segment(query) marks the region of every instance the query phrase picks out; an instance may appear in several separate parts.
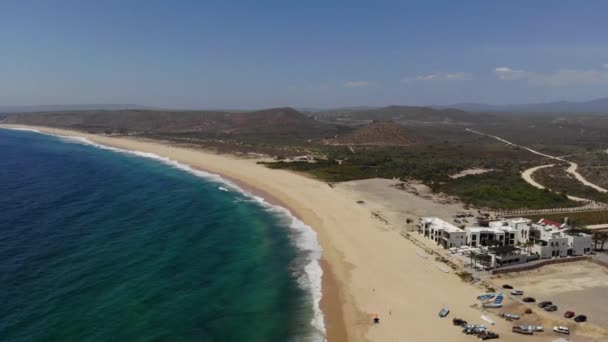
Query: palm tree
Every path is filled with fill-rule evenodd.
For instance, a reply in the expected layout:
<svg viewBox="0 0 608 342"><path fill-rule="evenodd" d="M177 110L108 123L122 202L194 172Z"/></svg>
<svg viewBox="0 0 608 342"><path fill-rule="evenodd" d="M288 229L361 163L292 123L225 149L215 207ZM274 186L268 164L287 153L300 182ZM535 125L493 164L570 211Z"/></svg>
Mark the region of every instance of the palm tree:
<svg viewBox="0 0 608 342"><path fill-rule="evenodd" d="M604 245L606 241L607 239L608 241L608 233L606 232L600 232L599 235L599 240L601 244L600 250L603 251L604 249Z"/></svg>
<svg viewBox="0 0 608 342"><path fill-rule="evenodd" d="M594 250L598 250L597 246L600 241L602 241L602 232L594 232L592 237L594 244Z"/></svg>
<svg viewBox="0 0 608 342"><path fill-rule="evenodd" d="M534 245L534 241L533 240L529 240L522 244L522 246L527 249L526 250L528 254L531 254L531 249Z"/></svg>
<svg viewBox="0 0 608 342"><path fill-rule="evenodd" d="M471 268L473 269L474 267L473 263L476 259L477 257L477 253L472 251L470 252L471 264Z"/></svg>

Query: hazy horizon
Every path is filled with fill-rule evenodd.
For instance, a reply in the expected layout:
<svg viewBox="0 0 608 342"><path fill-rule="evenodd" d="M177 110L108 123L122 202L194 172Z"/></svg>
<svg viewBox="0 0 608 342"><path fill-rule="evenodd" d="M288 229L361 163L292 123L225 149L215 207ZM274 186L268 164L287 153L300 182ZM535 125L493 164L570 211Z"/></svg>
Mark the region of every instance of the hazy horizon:
<svg viewBox="0 0 608 342"><path fill-rule="evenodd" d="M170 4L158 1L108 1L100 4L61 0L52 2L7 1L0 5L0 35L4 50L0 57L0 102L1 106L100 104L133 104L161 108L192 109L242 109L278 107L317 108L399 105L446 105L462 103L483 103L495 105L566 101L582 101L604 97L608 94L608 45L604 36L608 29L603 13L608 12L608 3L598 1L580 2L518 1L497 4L476 0L465 5L446 0L433 3L380 1L372 4L356 1L344 5L315 1L292 3L276 1L234 4L215 2L182 1Z"/></svg>

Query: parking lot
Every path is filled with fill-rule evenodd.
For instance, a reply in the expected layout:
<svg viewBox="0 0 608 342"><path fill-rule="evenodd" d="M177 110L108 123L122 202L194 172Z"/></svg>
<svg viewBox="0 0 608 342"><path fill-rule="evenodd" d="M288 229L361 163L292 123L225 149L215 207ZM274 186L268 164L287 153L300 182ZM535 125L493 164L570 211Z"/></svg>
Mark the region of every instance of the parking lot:
<svg viewBox="0 0 608 342"><path fill-rule="evenodd" d="M584 261L580 262L550 265L534 270L500 275L493 278L494 282L498 284L509 284L524 291L524 297L535 297L537 302L549 300L558 306L558 310L551 314L563 317L564 311L571 310L578 314L585 314L591 323L608 328L608 275L608 269L590 262Z"/></svg>

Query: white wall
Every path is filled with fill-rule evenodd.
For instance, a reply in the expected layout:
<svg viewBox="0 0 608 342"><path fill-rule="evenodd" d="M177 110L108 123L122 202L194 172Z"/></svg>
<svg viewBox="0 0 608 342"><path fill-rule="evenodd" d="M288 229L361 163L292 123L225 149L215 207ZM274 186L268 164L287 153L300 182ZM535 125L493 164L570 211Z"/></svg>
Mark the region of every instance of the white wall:
<svg viewBox="0 0 608 342"><path fill-rule="evenodd" d="M577 256L586 254L584 249L588 249L587 253L592 250L593 245L592 236L590 235L583 235L581 236L568 236L568 241L569 245L572 249L572 255Z"/></svg>

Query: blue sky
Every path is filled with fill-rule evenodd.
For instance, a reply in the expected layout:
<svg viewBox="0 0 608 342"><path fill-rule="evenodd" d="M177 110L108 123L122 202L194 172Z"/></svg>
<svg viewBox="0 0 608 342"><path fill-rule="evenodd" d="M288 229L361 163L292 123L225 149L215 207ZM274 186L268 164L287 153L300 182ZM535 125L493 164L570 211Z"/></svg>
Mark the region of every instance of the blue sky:
<svg viewBox="0 0 608 342"><path fill-rule="evenodd" d="M76 104L91 103L133 103L152 106L184 108L255 108L279 106L318 107L403 104L446 104L463 102L518 103L563 100L583 100L608 96L608 1L329 1L252 1L130 1L1 0L0 5L0 105Z"/></svg>

